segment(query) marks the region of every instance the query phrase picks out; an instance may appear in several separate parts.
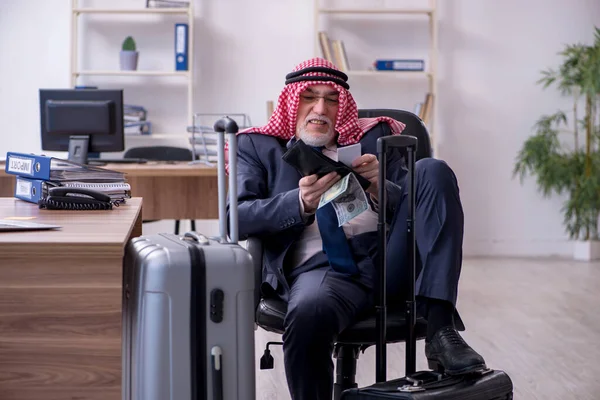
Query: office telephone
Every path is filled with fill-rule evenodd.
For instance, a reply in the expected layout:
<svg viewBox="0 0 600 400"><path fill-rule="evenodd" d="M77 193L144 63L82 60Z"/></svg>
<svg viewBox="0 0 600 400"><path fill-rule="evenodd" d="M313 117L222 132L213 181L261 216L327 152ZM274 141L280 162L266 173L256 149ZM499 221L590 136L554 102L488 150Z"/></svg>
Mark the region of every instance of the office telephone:
<svg viewBox="0 0 600 400"><path fill-rule="evenodd" d="M101 192L89 189L82 188L60 187L54 187L49 189L47 196L39 200L38 204L40 208L59 210L107 210L112 209L113 204L109 196Z"/></svg>

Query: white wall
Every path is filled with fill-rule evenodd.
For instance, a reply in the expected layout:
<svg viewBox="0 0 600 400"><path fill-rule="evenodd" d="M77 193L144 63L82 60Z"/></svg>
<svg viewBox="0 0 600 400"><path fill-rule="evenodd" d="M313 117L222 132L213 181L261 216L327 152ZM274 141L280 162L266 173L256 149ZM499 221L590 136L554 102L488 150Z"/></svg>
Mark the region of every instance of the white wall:
<svg viewBox="0 0 600 400"><path fill-rule="evenodd" d="M559 58L556 54L565 43L590 42L593 38L593 25L600 26L600 2L594 0L572 1L559 0L505 1L451 1L445 2L441 32L442 61L441 69L445 75L440 88L440 121L444 129L444 142L441 152L455 168L461 182L466 218L465 250L467 254L524 254L528 255L571 254L571 247L565 238L560 210L563 204L560 199L545 200L537 193L532 178L522 187L517 180L512 180L511 173L515 156L525 138L532 133L532 125L543 113L552 113L560 107L570 107L570 103L560 98L554 90L544 91L534 83L541 76L539 71L557 65Z"/></svg>
<svg viewBox="0 0 600 400"><path fill-rule="evenodd" d="M469 255L570 255L571 247L562 228L561 199L543 200L537 193L532 179L522 186L510 176L516 152L539 116L570 104L552 91L545 91L535 85L540 70L558 64L557 53L564 43L590 42L594 25L600 26L600 3L596 0L506 0L438 0L440 4L440 28L438 132L441 146L438 156L447 160L458 174L466 214L465 253ZM276 100L286 75L296 63L313 55L313 1L281 0L195 0L196 20L195 33L196 55L195 110L206 112L246 112L256 125L266 122L266 100ZM39 136L38 88L69 87L70 2L66 0L1 0L0 8L0 156L9 150L41 152ZM117 68L119 46L124 37L130 34L136 38L141 53L140 68L170 68L173 62L172 49L173 23L182 19L172 16L118 16L118 23L105 16L85 16L82 21L86 31L81 63L90 68ZM392 17L361 19L353 17L336 19L326 29L346 42L351 65L365 67L374 57L426 57L427 24L402 18L400 24ZM158 132L181 132L185 125L185 85L176 78L114 78L89 78L80 82L105 87L124 87L126 102L145 104ZM426 87L424 83L384 78L378 81L365 77L351 80L352 90L360 107L399 107L411 109ZM145 0L125 0L115 3L127 7L143 6ZM375 3L393 5L396 0L380 1ZM95 4L111 5L109 0Z"/></svg>

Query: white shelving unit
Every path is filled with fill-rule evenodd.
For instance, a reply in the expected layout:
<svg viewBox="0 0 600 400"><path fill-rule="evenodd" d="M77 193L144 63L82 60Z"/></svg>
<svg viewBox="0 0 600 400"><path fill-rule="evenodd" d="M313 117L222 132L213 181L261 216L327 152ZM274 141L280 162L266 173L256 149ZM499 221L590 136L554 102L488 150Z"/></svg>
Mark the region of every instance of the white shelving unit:
<svg viewBox="0 0 600 400"><path fill-rule="evenodd" d="M82 76L86 75L91 76L95 75L98 76L111 76L109 75L117 76L121 75L122 76L182 76L186 77L189 75L188 71L171 71L173 72L165 71L113 71L107 70L89 71L82 70L73 72L72 76Z"/></svg>
<svg viewBox="0 0 600 400"><path fill-rule="evenodd" d="M395 78L404 79L412 79L416 78L421 79L431 79L431 74L428 72L421 72L399 71L387 71L365 70L352 70L348 71L343 71L349 76L391 76Z"/></svg>
<svg viewBox="0 0 600 400"><path fill-rule="evenodd" d="M71 0L71 40L70 63L70 77L71 87L76 87L79 78L85 76L144 77L179 77L186 80L187 86L187 126L191 126L193 119L194 47L193 43L194 33L194 14L191 1L189 7L181 8L89 8L79 7L78 0ZM87 14L97 14L120 15L134 14L143 15L183 15L187 17L188 31L188 71L166 70L139 70L133 71L111 70L81 70L78 64L79 33L79 17ZM177 136L168 134L152 132L152 135L141 135L139 140L158 139ZM187 132L183 131L179 137L187 139ZM139 137L127 136L128 139L136 139Z"/></svg>
<svg viewBox="0 0 600 400"><path fill-rule="evenodd" d="M424 9L393 9L389 8L373 9L360 8L354 9L346 9L342 8L338 9L323 8L319 8L316 10L320 13L337 14L432 14L432 8Z"/></svg>
<svg viewBox="0 0 600 400"><path fill-rule="evenodd" d="M185 8L155 8L133 9L115 9L93 8L77 8L77 0L73 0L73 13L84 14L82 13L89 14L188 14L191 9L191 5Z"/></svg>
<svg viewBox="0 0 600 400"><path fill-rule="evenodd" d="M322 55L319 39L319 31L321 31L321 17L324 15L363 15L367 16L380 15L396 15L419 16L426 16L428 21L430 37L428 53L429 53L428 61L424 72L402 71L351 70L344 72L350 77L354 76L369 77L383 77L396 80L408 79L427 80L428 84L428 93L432 93L432 113L427 127L431 137L433 152L437 155L437 147L433 128L437 113L437 65L438 43L437 8L436 0L428 0L428 8L392 8L388 7L372 8L329 8L321 7L320 0L314 0L314 34L315 39L314 50L315 54L320 56Z"/></svg>

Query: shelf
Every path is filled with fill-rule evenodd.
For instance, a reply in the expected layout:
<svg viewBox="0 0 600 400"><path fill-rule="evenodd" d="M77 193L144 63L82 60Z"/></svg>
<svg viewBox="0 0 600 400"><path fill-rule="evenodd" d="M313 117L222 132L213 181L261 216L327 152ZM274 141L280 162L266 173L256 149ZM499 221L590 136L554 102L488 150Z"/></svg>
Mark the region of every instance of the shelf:
<svg viewBox="0 0 600 400"><path fill-rule="evenodd" d="M431 15L433 11L432 9L334 9L322 8L318 10L319 13L332 14L407 14L412 15L416 14Z"/></svg>
<svg viewBox="0 0 600 400"><path fill-rule="evenodd" d="M387 71L365 70L352 70L348 71L344 71L349 77L354 76L390 76L396 78L417 78L422 79L431 77L431 73L427 72L419 71Z"/></svg>
<svg viewBox="0 0 600 400"><path fill-rule="evenodd" d="M109 70L89 70L87 71L81 71L73 72L74 76L90 76L94 75L99 76L162 76L178 76L189 77L189 71L163 71L141 70L131 71Z"/></svg>
<svg viewBox="0 0 600 400"><path fill-rule="evenodd" d="M404 19L426 24L428 28L427 40L428 46L423 42L423 52L427 51L428 56L418 57L412 54L411 58L427 59L426 69L422 71L400 71L376 70L373 63L368 62L362 66L356 65L354 69L347 66L343 72L360 85L361 81L368 86L369 82L382 84L392 90L399 86L398 91L402 91L403 86L416 86L424 90L422 104L427 104L427 117L425 122L428 128L431 139L433 154L437 156L437 140L435 131L437 130L437 104L438 68L437 64L438 52L438 0L421 0L419 4L404 5L397 2L386 4L366 4L362 6L355 4L331 4L322 0L313 0L313 28L314 48L313 52L317 57L327 58L336 65L345 64L344 59L347 58L345 49L353 47L355 42L352 37L343 37L341 32L336 32L337 37L329 37L327 29L334 29L323 23L329 21L334 25L346 19L354 21L373 21L383 18L393 25L401 24ZM344 44L341 50L337 44L333 47L333 39ZM412 108L414 104L405 104L400 107ZM357 35L361 34L363 30L357 25ZM399 53L405 52L399 42ZM385 108L386 104L379 106Z"/></svg>
<svg viewBox="0 0 600 400"><path fill-rule="evenodd" d="M72 10L74 14L188 14L190 8L151 8L129 9L113 9L91 8L76 8Z"/></svg>

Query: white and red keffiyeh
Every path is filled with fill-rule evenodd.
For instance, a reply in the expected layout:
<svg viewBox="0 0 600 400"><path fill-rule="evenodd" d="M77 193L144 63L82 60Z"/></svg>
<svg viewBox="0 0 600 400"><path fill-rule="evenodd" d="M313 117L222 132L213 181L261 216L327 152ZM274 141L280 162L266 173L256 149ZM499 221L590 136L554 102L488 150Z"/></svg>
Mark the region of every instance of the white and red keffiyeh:
<svg viewBox="0 0 600 400"><path fill-rule="evenodd" d="M340 77L324 72L306 72L301 75L301 80L286 84L278 99L277 105L267 124L261 127L253 127L242 130L237 134L254 133L264 134L288 140L295 136L296 132L297 113L301 94L308 86L323 84L329 84L339 92L339 105L334 128L338 134L337 139L338 145L343 146L358 143L364 134L380 122L385 122L389 124L392 135L398 135L403 131L406 125L390 117L358 118L358 107L350 92L334 80L340 81ZM322 67L340 71L331 62L317 57L305 61L296 66L292 72L300 71L312 67ZM226 146L226 163L228 159L227 144ZM311 76L318 77L314 80L309 80ZM333 80L321 80L328 77Z"/></svg>
<svg viewBox="0 0 600 400"><path fill-rule="evenodd" d="M253 127L240 131L240 133L259 133L290 140L296 133L296 123L300 94L312 85L325 84L333 86L339 93L339 106L335 124L335 130L338 134L337 143L342 146L357 143L367 131L382 121L387 122L390 126L392 134L400 134L406 125L390 117L358 118L358 108L354 99L349 91L336 82L316 80L305 80L287 84L283 89L279 97L276 107L267 124L262 127ZM334 64L321 58L314 58L305 61L296 66L293 71L299 71L311 67L324 67L337 70ZM303 76L335 77L336 76L321 72L306 72Z"/></svg>

